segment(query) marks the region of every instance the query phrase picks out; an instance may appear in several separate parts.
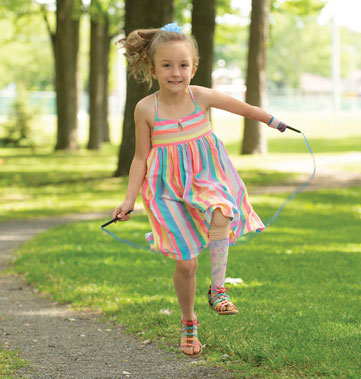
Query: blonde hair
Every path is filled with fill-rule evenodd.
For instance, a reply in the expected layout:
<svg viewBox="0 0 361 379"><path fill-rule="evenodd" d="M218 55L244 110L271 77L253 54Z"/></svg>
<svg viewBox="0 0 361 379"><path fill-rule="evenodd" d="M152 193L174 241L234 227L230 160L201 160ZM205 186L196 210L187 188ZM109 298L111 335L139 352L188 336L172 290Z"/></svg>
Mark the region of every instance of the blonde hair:
<svg viewBox="0 0 361 379"><path fill-rule="evenodd" d="M186 41L190 45L193 58L193 65L197 69L199 60L198 46L194 37L186 35L182 33L175 32L158 29L139 29L132 32L125 38L118 41L120 45L125 48L125 55L127 58L129 65L130 72L136 80L143 82L147 82L151 88L152 82L152 75L150 70L151 66L154 66L154 58L157 48L162 44L170 42Z"/></svg>

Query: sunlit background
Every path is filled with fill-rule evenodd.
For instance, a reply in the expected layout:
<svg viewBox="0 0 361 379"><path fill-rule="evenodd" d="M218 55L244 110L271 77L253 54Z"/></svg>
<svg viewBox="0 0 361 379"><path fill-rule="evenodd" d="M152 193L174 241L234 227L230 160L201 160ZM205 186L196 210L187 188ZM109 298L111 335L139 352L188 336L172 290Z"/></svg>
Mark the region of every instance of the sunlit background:
<svg viewBox="0 0 361 379"><path fill-rule="evenodd" d="M335 126L340 115L358 117L361 112L361 23L359 19L361 12L361 2L356 0L328 0L319 14L299 16L280 11L283 0L277 2L270 15L270 29L267 50L267 91L263 107L296 124L299 115L312 117L319 116L326 117L329 124ZM44 137L51 140L55 132L56 107L55 103L53 58L49 36L41 16L35 14L17 18L12 14L0 12L0 25L2 32L0 36L0 125L6 121L20 87L25 90L29 105L35 116L36 143L43 143ZM244 100L251 0L231 0L232 12L218 11L216 29L213 80L214 88ZM126 91L126 61L113 40L111 55L110 93L110 121L112 143L120 143L122 114L124 107ZM85 141L88 134L89 18L84 14L81 24L81 42L79 64L81 94L79 107L79 139ZM176 9L176 14L181 14L185 32L191 32L191 13L189 5ZM214 111L215 120L224 118L235 125L239 120L230 115ZM37 3L54 4L52 0L38 0ZM231 138L228 132L220 137ZM187 2L175 2L176 7Z"/></svg>

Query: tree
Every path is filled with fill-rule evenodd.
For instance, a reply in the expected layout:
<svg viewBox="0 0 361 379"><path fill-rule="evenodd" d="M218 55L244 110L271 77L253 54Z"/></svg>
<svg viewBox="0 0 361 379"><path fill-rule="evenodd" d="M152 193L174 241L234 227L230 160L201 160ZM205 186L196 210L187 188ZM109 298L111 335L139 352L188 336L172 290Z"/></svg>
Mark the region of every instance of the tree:
<svg viewBox="0 0 361 379"><path fill-rule="evenodd" d="M103 109L107 95L104 91L104 83L107 79L105 69L107 64L104 60L106 52L105 51L106 21L106 15L101 8L101 3L97 2L97 0L92 0L90 6L91 21L90 36L90 63L89 86L89 134L88 149L99 149L103 138L103 128L104 122L107 123L107 115L104 114Z"/></svg>
<svg viewBox="0 0 361 379"><path fill-rule="evenodd" d="M132 78L128 71L127 78L126 100L123 125L122 142L119 150L118 161L118 165L114 176L124 176L128 175L135 149L134 114L134 110L136 103L148 94L155 90L153 87L150 91L145 83L139 84ZM136 2L133 0L126 0L125 5L125 35L127 35L135 29L160 27L172 21L173 11L173 0L139 0Z"/></svg>
<svg viewBox="0 0 361 379"><path fill-rule="evenodd" d="M102 142L109 142L108 103L109 58L111 41L119 32L119 26L122 15L122 11L121 2L114 0L92 0L90 5L91 25L90 50L89 100L89 109L90 117L88 149L99 149Z"/></svg>
<svg viewBox="0 0 361 379"><path fill-rule="evenodd" d="M193 0L192 17L192 33L198 43L199 53L200 57L199 66L195 76L191 82L195 84L211 88L212 84L213 59L214 41L215 23L216 7L215 0Z"/></svg>
<svg viewBox="0 0 361 379"><path fill-rule="evenodd" d="M56 0L56 32L52 31L48 18L46 9L44 5L42 7L43 16L46 23L52 44L55 61L55 80L57 112L57 141L55 149L73 149L77 148L76 136L77 124L78 102L77 79L77 67L79 44L79 23L81 7L81 0Z"/></svg>
<svg viewBox="0 0 361 379"><path fill-rule="evenodd" d="M252 0L252 8L250 30L248 58L248 64L246 84L247 88L246 95L246 102L253 105L262 107L262 98L265 91L266 81L266 75L265 71L266 65L266 44L268 36L269 26L270 0ZM264 125L257 121L249 119L245 119L245 124L242 149L242 154L267 153L267 142L265 136L265 132ZM294 1L288 0L282 3L276 0L272 0L272 10L279 9L299 15L305 15L319 11L325 4L325 0L300 0Z"/></svg>
<svg viewBox="0 0 361 379"><path fill-rule="evenodd" d="M269 0L252 0L252 8L250 29L247 74L246 84L247 88L246 93L246 102L252 105L262 107L262 97L265 90L265 74L266 44L268 32L268 20L270 9L270 5ZM266 139L264 135L264 125L255 120L245 119L245 123L242 150L242 154L267 153L267 146Z"/></svg>

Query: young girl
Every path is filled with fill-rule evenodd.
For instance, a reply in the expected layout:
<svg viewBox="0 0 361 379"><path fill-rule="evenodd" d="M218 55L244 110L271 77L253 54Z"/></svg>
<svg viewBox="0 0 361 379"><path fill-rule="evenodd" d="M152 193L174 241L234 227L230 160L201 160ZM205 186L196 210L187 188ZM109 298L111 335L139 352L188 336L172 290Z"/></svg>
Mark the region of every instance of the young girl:
<svg viewBox="0 0 361 379"><path fill-rule="evenodd" d="M127 221L141 187L144 203L152 229L146 236L152 250L159 252L175 260L174 284L182 313L181 321L182 327L180 348L184 354L193 357L201 355L202 347L197 334L197 318L194 312L194 300L196 284L197 257L203 247L210 246L211 282L208 294L209 306L220 315L238 314L237 309L226 292L224 285L229 245L234 243L236 238L250 231L263 230L264 226L250 204L245 186L231 162L223 144L213 133L209 120L209 108L214 107L260 121L283 132L287 126L260 108L252 106L209 88L189 85L197 69L199 59L196 42L193 37L185 35L177 24L169 24L160 29L136 30L120 42L125 48L131 74L151 84L153 78L159 82L159 91L142 99L135 107L136 151L130 170L128 187L125 200L114 211L113 217L118 217L120 221Z"/></svg>

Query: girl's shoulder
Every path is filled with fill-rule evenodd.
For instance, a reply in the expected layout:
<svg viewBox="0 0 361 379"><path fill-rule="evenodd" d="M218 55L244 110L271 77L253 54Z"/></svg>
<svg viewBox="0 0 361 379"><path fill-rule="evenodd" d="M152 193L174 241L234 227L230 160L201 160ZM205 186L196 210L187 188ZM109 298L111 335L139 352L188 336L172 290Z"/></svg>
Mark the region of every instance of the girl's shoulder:
<svg viewBox="0 0 361 379"><path fill-rule="evenodd" d="M214 91L215 90L206 87L194 85L191 85L190 87L196 101L200 107L201 109L208 110L211 106L212 102L211 102Z"/></svg>
<svg viewBox="0 0 361 379"><path fill-rule="evenodd" d="M155 116L154 95L155 94L150 94L142 99L136 104L135 111L135 118L139 120L144 120L148 123L150 127L152 127Z"/></svg>

